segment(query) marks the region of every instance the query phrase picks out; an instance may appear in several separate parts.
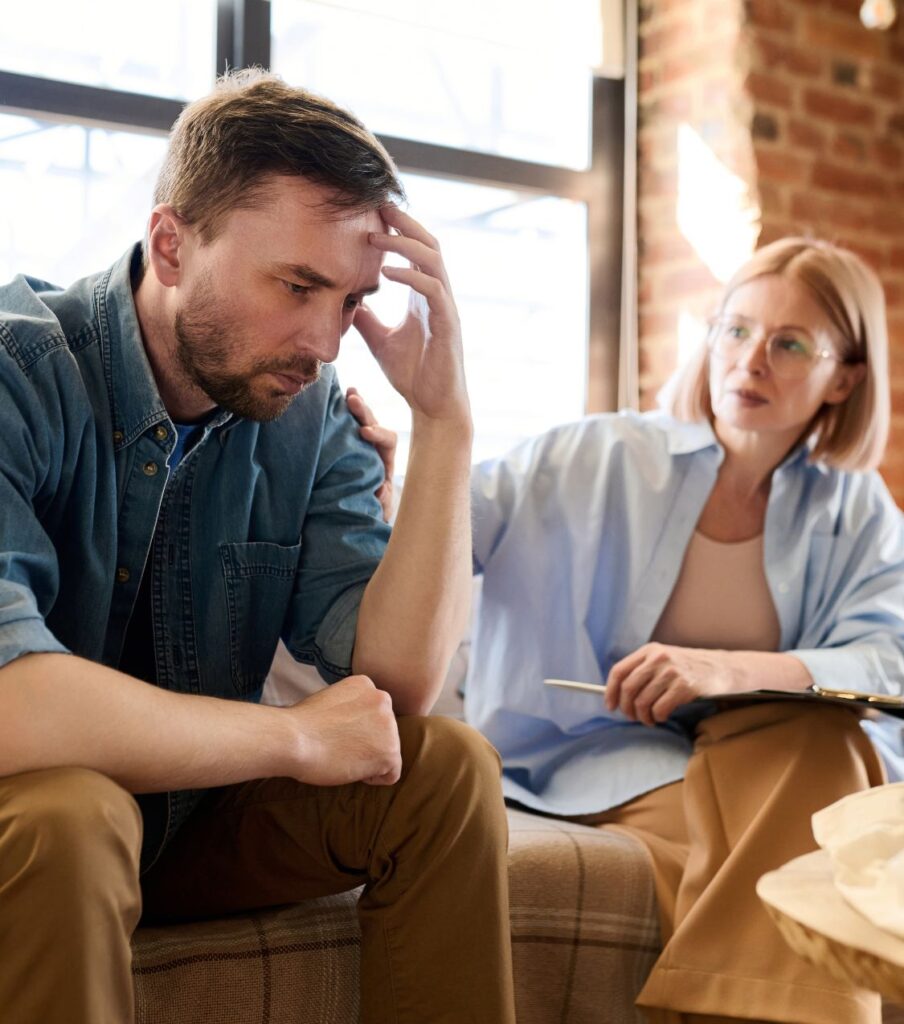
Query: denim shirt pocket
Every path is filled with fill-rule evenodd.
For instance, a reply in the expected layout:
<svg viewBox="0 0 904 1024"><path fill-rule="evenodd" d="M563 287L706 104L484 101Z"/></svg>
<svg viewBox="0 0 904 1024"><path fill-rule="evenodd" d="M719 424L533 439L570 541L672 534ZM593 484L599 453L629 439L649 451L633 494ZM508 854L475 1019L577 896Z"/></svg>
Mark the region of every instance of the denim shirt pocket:
<svg viewBox="0 0 904 1024"><path fill-rule="evenodd" d="M270 668L292 596L301 552L301 544L286 546L266 542L220 543L219 551L224 577L228 610L231 680L238 696L246 696L261 688Z"/></svg>

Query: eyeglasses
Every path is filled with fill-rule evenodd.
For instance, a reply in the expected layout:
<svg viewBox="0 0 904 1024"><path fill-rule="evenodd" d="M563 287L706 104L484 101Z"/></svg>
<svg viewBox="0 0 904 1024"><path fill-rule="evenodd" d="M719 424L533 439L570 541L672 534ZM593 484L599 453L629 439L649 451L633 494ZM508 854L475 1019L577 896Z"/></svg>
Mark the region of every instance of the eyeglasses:
<svg viewBox="0 0 904 1024"><path fill-rule="evenodd" d="M829 350L818 348L816 341L805 329L793 327L780 328L767 335L764 328L754 321L737 315L711 318L708 345L712 354L722 358L736 357L751 342L757 343L765 337L767 364L776 376L786 379L801 379L806 377L822 359L830 359L839 362L845 362Z"/></svg>

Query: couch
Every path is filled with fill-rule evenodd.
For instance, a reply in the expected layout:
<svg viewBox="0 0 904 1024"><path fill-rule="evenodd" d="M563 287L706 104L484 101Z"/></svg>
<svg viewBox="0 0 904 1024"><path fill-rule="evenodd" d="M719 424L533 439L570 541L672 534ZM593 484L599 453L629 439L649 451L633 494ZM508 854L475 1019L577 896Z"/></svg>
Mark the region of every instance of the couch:
<svg viewBox="0 0 904 1024"><path fill-rule="evenodd" d="M652 877L644 848L630 837L511 809L509 865L515 990L518 1024L639 1024L646 1018L632 1006L660 946ZM139 928L132 942L137 1024L354 1024L359 1010L357 977L360 937L355 912L356 892L219 920L164 927ZM285 652L278 654L267 693L271 703L289 703L317 683L300 676ZM458 653L436 713L461 715L457 691L467 654L466 645ZM904 1013L888 1006L883 1024L904 1024Z"/></svg>

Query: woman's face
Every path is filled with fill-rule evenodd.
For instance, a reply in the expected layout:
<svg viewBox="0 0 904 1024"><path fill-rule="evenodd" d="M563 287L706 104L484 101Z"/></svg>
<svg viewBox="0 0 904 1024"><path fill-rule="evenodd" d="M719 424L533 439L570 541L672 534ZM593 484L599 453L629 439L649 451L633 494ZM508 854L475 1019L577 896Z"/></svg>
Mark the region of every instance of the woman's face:
<svg viewBox="0 0 904 1024"><path fill-rule="evenodd" d="M748 340L729 355L711 350L709 379L712 406L717 426L732 428L736 430L787 434L789 445L794 443L824 404L838 404L845 400L863 374L863 366L847 366L832 358L818 358L805 377L791 379L777 375L767 360L768 339L782 328L788 329L788 338L805 331L819 349L840 357L841 338L806 286L795 279L774 274L754 279L736 288L729 297L720 318L742 322L750 328Z"/></svg>

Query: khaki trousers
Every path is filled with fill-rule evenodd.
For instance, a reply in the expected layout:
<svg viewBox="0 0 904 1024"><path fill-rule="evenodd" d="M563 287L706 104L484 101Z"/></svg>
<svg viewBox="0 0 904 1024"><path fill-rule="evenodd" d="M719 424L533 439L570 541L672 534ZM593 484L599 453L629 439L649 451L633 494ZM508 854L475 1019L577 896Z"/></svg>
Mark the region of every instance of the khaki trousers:
<svg viewBox="0 0 904 1024"><path fill-rule="evenodd" d="M731 1020L771 1021L786 1024L880 1024L879 996L845 985L793 954L754 893L759 876L816 847L810 824L810 814L847 794L885 782L882 766L856 715L847 709L777 702L727 710L701 722L685 779L643 796L605 814L592 816L592 823L635 835L646 847L652 859L664 947L637 1001L654 1024L715 1024Z"/></svg>
<svg viewBox="0 0 904 1024"><path fill-rule="evenodd" d="M362 1023L372 1024L514 1024L506 864L507 824L500 788L498 755L477 732L448 718L400 718L403 776L394 787L310 787L288 779L261 780L211 791L140 885L141 819L134 799L106 776L80 768L37 771L0 779L0 1003L4 1024L128 1024L134 1014L130 970L130 938L144 905L144 919L155 923L196 919L291 902L366 885L359 907L362 935Z"/></svg>

